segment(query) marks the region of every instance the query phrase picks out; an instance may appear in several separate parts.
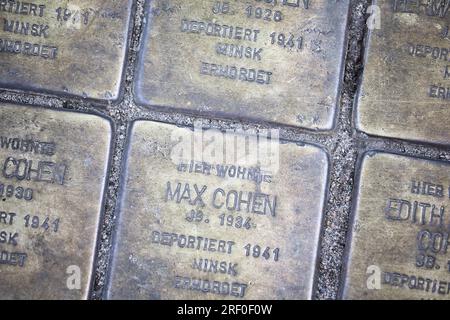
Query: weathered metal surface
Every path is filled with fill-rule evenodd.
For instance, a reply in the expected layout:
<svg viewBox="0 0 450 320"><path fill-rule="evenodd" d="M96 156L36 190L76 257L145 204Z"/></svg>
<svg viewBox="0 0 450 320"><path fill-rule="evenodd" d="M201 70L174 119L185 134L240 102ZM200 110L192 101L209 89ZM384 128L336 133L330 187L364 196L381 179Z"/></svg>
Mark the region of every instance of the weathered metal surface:
<svg viewBox="0 0 450 320"><path fill-rule="evenodd" d="M0 0L0 86L14 89L72 95L100 100L115 100L119 98L122 77L127 48L132 0L82 0L58 1L39 0L35 2Z"/></svg>
<svg viewBox="0 0 450 320"><path fill-rule="evenodd" d="M0 293L0 299L87 299L90 287L100 216L108 167L111 138L111 126L109 121L98 116L15 105L0 104Z"/></svg>
<svg viewBox="0 0 450 320"><path fill-rule="evenodd" d="M357 127L368 134L442 144L449 144L450 138L449 106L450 96L450 71L449 67L450 55L449 12L448 1L376 0L373 7L367 44L363 79L359 94L356 121Z"/></svg>
<svg viewBox="0 0 450 320"><path fill-rule="evenodd" d="M349 252L343 294L344 299L449 299L450 289L449 225L450 221L449 208L450 179L448 174L450 167L448 163L413 158L390 154L370 152L364 157L361 167L352 228L351 246Z"/></svg>
<svg viewBox="0 0 450 320"><path fill-rule="evenodd" d="M326 153L315 146L280 143L272 139L270 143L260 133L258 143L253 135L196 130L148 121L138 121L133 124L122 186L118 226L113 253L112 269L108 287L108 298L115 299L308 299L312 296L321 222L327 184L328 160ZM258 145L259 157L254 157L254 147Z"/></svg>
<svg viewBox="0 0 450 320"><path fill-rule="evenodd" d="M223 1L201 0L195 1L173 0L148 1L146 10L147 20L135 87L138 104L177 108L192 112L203 112L212 115L243 119L247 118L273 122L313 129L327 130L333 127L345 52L345 39L349 1L307 0L273 0L265 1L255 0Z"/></svg>

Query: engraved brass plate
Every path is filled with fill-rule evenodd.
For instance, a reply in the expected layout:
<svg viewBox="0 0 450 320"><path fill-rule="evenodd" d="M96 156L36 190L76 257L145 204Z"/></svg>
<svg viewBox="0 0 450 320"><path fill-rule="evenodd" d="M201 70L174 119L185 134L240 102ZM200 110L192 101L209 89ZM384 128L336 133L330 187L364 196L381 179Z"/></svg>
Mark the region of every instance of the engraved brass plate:
<svg viewBox="0 0 450 320"><path fill-rule="evenodd" d="M0 299L87 299L89 292L99 223L109 159L111 128L109 121L100 117L78 113L58 111L40 108L1 104L0 110Z"/></svg>
<svg viewBox="0 0 450 320"><path fill-rule="evenodd" d="M450 116L449 104L450 98L450 36L448 19L450 15L447 1L383 0L375 0L370 25L374 28L369 32L363 79L359 94L356 121L357 127L368 134L441 144L448 144L450 140Z"/></svg>
<svg viewBox="0 0 450 320"><path fill-rule="evenodd" d="M351 244L348 261L343 298L351 299L450 299L450 256L448 252L450 215L450 178L448 174L450 167L448 163L425 160L384 153L369 153L364 157L361 168L354 215Z"/></svg>
<svg viewBox="0 0 450 320"><path fill-rule="evenodd" d="M0 86L14 89L72 95L99 100L117 100L120 95L122 77L127 47L132 0L80 0L58 1L39 0L32 2L0 0Z"/></svg>
<svg viewBox="0 0 450 320"><path fill-rule="evenodd" d="M132 127L127 164L125 169L121 207L108 293L109 299L309 299L312 295L319 238L327 181L328 158L325 152L315 146L271 143L273 166L262 165L270 161L241 162L239 157L245 149L254 146L253 142L245 143L244 134L224 133L207 130L204 134L185 128L139 120ZM203 152L194 152L194 158L180 156L181 149L189 156L191 142L206 146ZM209 153L220 157L225 145L228 152L221 162L204 156Z"/></svg>
<svg viewBox="0 0 450 320"><path fill-rule="evenodd" d="M175 0L151 0L147 6L147 22L138 70L138 75L135 90L138 104L177 108L197 112L204 112L222 117L246 118L279 123L313 129L327 130L333 127L335 111L342 71L345 45L345 34L349 1L307 0L249 0L227 1L199 0L195 1Z"/></svg>

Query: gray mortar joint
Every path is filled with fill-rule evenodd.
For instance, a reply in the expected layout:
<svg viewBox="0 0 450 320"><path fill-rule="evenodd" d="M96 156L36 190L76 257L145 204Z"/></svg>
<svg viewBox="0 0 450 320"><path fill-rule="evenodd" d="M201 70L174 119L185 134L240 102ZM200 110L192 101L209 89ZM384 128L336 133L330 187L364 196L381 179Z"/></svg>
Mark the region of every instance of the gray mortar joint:
<svg viewBox="0 0 450 320"><path fill-rule="evenodd" d="M115 126L115 137L105 205L105 213L102 223L98 249L96 253L95 280L90 299L99 299L103 296L110 258L112 235L115 229L116 213L120 177L128 126L134 119L144 119L164 122L182 126L193 126L194 122L199 121L206 126L220 130L236 128L273 128L280 129L280 138L291 141L319 144L326 148L331 157L330 183L321 242L315 299L336 299L340 284L344 250L346 245L346 239L351 211L356 162L359 155L368 150L374 149L437 160L450 161L450 148L383 138L375 138L356 131L352 118L357 85L363 69L362 61L366 31L367 8L371 0L350 0L350 16L347 28L347 38L348 44L344 75L336 126L334 130L326 133L270 124L231 120L209 119L205 117L189 115L176 112L153 111L136 105L133 100L132 87L137 56L140 47L142 26L144 19L144 0L136 0L136 10L126 66L125 83L125 93L122 101L116 105L98 106L84 100L15 92L10 90L0 90L0 101L18 103L26 105L39 105L51 108L94 112L103 114L113 119Z"/></svg>

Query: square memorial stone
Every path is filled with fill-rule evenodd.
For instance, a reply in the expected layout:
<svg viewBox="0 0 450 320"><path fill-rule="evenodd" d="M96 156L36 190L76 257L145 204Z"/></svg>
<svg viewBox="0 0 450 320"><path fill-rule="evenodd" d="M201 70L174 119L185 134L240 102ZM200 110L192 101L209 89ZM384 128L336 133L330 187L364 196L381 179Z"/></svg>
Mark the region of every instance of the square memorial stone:
<svg viewBox="0 0 450 320"><path fill-rule="evenodd" d="M96 244L108 167L111 138L111 126L109 121L98 116L92 115L33 107L5 104L0 104L0 299L87 299L91 283Z"/></svg>
<svg viewBox="0 0 450 320"><path fill-rule="evenodd" d="M387 300L404 299L450 299L450 284L449 227L450 221L449 204L450 180L449 173L450 167L448 163L419 159L386 153L370 152L364 156L359 171L359 176L354 209L353 223L349 246L348 257L343 288L343 299L383 299Z"/></svg>
<svg viewBox="0 0 450 320"><path fill-rule="evenodd" d="M142 105L176 108L189 112L204 113L221 117L259 120L319 130L328 130L333 128L342 74L345 52L347 17L350 1L306 0L255 0L223 1L201 0L194 1L174 0L147 0L146 14L147 19L139 61L135 90L137 102Z"/></svg>
<svg viewBox="0 0 450 320"><path fill-rule="evenodd" d="M132 0L81 0L57 1L39 0L35 2L0 0L0 87L14 89L76 96L98 100L117 100L121 92L121 85L127 48L132 4Z"/></svg>
<svg viewBox="0 0 450 320"><path fill-rule="evenodd" d="M315 146L290 143L279 143L274 132L253 134L182 128L171 125L139 120L132 126L123 179L118 225L107 297L111 299L310 299L313 293L319 238L327 186L328 156L323 150Z"/></svg>
<svg viewBox="0 0 450 320"><path fill-rule="evenodd" d="M427 1L417 0L375 0L370 8L369 31L367 39L363 77L357 101L356 118L356 127L367 134L440 144L450 144L450 111L449 107L450 95L450 48L449 19L450 15L448 1L433 0Z"/></svg>

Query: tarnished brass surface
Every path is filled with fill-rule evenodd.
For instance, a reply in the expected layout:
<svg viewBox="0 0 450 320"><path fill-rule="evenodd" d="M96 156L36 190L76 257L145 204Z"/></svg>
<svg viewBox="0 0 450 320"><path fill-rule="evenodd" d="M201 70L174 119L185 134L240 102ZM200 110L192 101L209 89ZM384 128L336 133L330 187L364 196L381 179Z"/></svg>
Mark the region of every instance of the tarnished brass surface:
<svg viewBox="0 0 450 320"><path fill-rule="evenodd" d="M449 144L450 138L449 106L450 96L450 39L448 19L450 15L446 1L376 0L373 7L371 24L374 29L369 31L362 84L359 94L356 121L357 128L369 134L442 144Z"/></svg>
<svg viewBox="0 0 450 320"><path fill-rule="evenodd" d="M239 118L248 118L322 130L332 129L333 125L345 49L345 33L349 1L307 0L273 0L269 1L253 0L224 1L202 0L192 1L176 0L155 0L147 2L147 24L138 69L135 91L139 104L178 108L220 116Z"/></svg>
<svg viewBox="0 0 450 320"><path fill-rule="evenodd" d="M222 139L240 154L247 148L241 136L230 133L211 139L212 130L208 130L203 137L189 129L154 122L138 121L133 124L122 188L121 205L107 298L116 299L309 299L312 295L320 229L327 182L328 160L325 152L315 146L273 143L272 147L279 150L279 156L272 157L279 165L255 175L255 166L244 167L235 162L225 160L215 163L205 160L205 155L215 150L217 155L223 150ZM205 145L205 153L190 160L178 154L183 148L182 140ZM225 159L234 159L228 151Z"/></svg>
<svg viewBox="0 0 450 320"><path fill-rule="evenodd" d="M73 95L100 100L118 100L120 93L121 82L127 47L132 0L77 0L59 1L37 0L32 2L0 0L0 86L15 89Z"/></svg>
<svg viewBox="0 0 450 320"><path fill-rule="evenodd" d="M109 121L97 116L71 112L53 111L41 108L1 104L0 109L0 289L0 299L86 299L89 293L100 215L102 209L104 190L110 151L111 127Z"/></svg>
<svg viewBox="0 0 450 320"><path fill-rule="evenodd" d="M448 253L450 216L449 211L449 193L450 189L449 164L445 163L382 153L369 153L364 157L360 171L359 183L353 220L351 245L349 255L343 297L349 299L450 299L450 257Z"/></svg>

